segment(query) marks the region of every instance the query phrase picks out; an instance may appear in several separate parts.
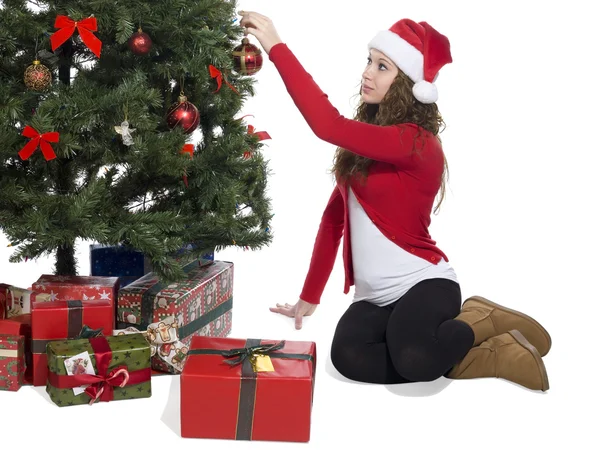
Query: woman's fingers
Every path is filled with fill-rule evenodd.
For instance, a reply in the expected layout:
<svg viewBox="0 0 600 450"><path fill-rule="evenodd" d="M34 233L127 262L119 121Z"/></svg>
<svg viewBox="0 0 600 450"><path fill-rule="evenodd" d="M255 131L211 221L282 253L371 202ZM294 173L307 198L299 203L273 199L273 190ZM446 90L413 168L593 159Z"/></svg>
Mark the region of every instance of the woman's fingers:
<svg viewBox="0 0 600 450"><path fill-rule="evenodd" d="M294 317L294 311L291 309L284 307L270 307L269 310L276 313L282 314L288 317Z"/></svg>
<svg viewBox="0 0 600 450"><path fill-rule="evenodd" d="M270 21L260 16L255 13L244 13L240 22L240 26L248 28L254 28L260 31L264 31L270 26Z"/></svg>

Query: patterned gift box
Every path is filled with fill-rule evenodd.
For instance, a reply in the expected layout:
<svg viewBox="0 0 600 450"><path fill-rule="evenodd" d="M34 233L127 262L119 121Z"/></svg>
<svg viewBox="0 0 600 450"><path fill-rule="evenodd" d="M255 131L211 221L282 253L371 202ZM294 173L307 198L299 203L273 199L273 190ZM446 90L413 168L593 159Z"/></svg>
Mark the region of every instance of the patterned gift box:
<svg viewBox="0 0 600 450"><path fill-rule="evenodd" d="M150 345L140 333L122 336L105 336L83 339L56 341L49 343L47 347L48 366L49 370L46 390L53 402L62 407L105 401L132 399L151 397ZM86 373L85 361L92 364L94 374ZM71 360L74 374L67 372L66 360ZM74 392L73 388L82 388L80 393Z"/></svg>
<svg viewBox="0 0 600 450"><path fill-rule="evenodd" d="M32 289L37 292L46 293L51 294L51 301L64 300L62 301L77 300L85 301L96 300L108 300L114 308L119 289L119 277L68 276L48 275L43 275L33 284ZM116 315L112 328L116 325Z"/></svg>
<svg viewBox="0 0 600 450"><path fill-rule="evenodd" d="M304 442L309 442L316 362L316 344L311 342L199 337L195 336L192 340L187 360L180 379L181 436L185 438L196 438Z"/></svg>
<svg viewBox="0 0 600 450"><path fill-rule="evenodd" d="M226 337L231 330L233 295L233 263L218 261L203 266L196 261L183 266L188 278L182 282L169 284L162 283L154 273L149 274L120 290L117 305L118 324L116 328L123 329L131 326L145 332L150 324L161 322L173 316L177 322L179 339L187 347L193 335L202 335L220 337Z"/></svg>
<svg viewBox="0 0 600 450"><path fill-rule="evenodd" d="M91 271L90 275L95 276L115 276L120 278L120 288L124 287L152 271L152 265L150 260L141 252L123 245L113 246L109 246L97 244L92 244L90 247L90 265ZM203 265L211 262L214 258L214 253L206 253L200 260ZM188 246L176 254L181 256L185 250L190 248Z"/></svg>
<svg viewBox="0 0 600 450"><path fill-rule="evenodd" d="M77 300L75 301L34 302L32 309L32 333L33 373L33 386L42 386L46 384L48 373L46 347L52 341L68 339L78 337L85 325L95 330L102 329L103 334L108 336L112 334L114 318L114 308L109 300L99 300L83 301Z"/></svg>
<svg viewBox="0 0 600 450"><path fill-rule="evenodd" d="M24 382L25 364L25 340L24 336L16 335L0 334L0 390L14 391L18 391Z"/></svg>
<svg viewBox="0 0 600 450"><path fill-rule="evenodd" d="M10 319L0 320L0 334L18 336L22 336L24 341L24 353L26 370L25 375L25 379L26 383L32 383L33 369L31 346L31 340L32 332L31 321L32 319L31 314L22 314L22 315L11 317Z"/></svg>
<svg viewBox="0 0 600 450"><path fill-rule="evenodd" d="M186 360L189 347L179 341L178 332L177 333L178 325L173 316L161 322L149 325L146 331L141 331L133 327L119 330L114 330L113 335L125 335L135 333L141 333L146 339L150 345L151 351L151 367L156 371L165 373L178 374L182 371Z"/></svg>
<svg viewBox="0 0 600 450"><path fill-rule="evenodd" d="M0 308L3 302L4 303L6 312L5 317L9 318L20 315L31 313L31 304L35 301L51 301L51 295L49 294L38 293L34 291L0 283ZM0 311L0 319L3 319L2 314Z"/></svg>

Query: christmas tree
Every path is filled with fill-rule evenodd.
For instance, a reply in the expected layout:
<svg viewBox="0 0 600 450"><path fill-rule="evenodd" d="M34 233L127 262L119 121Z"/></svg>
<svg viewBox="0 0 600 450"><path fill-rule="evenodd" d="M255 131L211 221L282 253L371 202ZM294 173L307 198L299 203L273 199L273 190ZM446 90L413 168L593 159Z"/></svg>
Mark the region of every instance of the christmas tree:
<svg viewBox="0 0 600 450"><path fill-rule="evenodd" d="M230 246L257 249L270 243L271 200L266 195L268 167L260 151L265 134L257 133L237 115L247 97L254 96L252 70L235 70L234 53L244 34L236 19L236 2L219 0L177 0L116 2L112 0L48 1L5 0L0 2L0 227L15 248L9 260L15 262L56 254L55 275L78 274L74 250L77 240L87 240L107 245L123 244L143 252L163 280L171 281L183 278L180 250L186 248L191 258Z"/></svg>

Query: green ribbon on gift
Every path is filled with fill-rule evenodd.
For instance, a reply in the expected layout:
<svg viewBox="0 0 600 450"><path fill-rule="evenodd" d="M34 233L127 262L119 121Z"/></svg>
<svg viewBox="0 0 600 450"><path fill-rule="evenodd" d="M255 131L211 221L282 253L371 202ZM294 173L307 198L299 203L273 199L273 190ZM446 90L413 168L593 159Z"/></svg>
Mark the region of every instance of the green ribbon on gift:
<svg viewBox="0 0 600 450"><path fill-rule="evenodd" d="M248 347L226 350L204 349L194 349L189 351L187 355L216 354L229 358L237 357L236 359L223 361L226 363L233 366L243 363L247 359L252 359L253 356L260 355L267 355L273 358L300 359L313 361L312 355L287 353L272 353L286 346L285 345L285 339L275 344L269 345L256 345ZM248 341L255 341L251 339Z"/></svg>

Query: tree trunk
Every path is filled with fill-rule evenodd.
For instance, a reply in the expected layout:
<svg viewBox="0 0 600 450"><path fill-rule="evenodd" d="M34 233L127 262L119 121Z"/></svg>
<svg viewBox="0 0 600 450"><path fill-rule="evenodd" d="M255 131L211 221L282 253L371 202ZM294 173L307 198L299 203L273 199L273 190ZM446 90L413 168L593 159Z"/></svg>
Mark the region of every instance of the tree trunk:
<svg viewBox="0 0 600 450"><path fill-rule="evenodd" d="M74 243L64 244L57 248L56 254L55 275L77 275ZM72 59L74 51L72 39L69 39L61 45L61 49L58 66L59 80L68 87L71 83L71 77ZM73 185L72 174L69 173L69 160L57 160L58 170L58 175L56 185L58 194L66 195L72 192Z"/></svg>
<svg viewBox="0 0 600 450"><path fill-rule="evenodd" d="M77 275L77 270L75 256L75 248L73 243L68 245L62 245L57 248L56 256L55 275Z"/></svg>

